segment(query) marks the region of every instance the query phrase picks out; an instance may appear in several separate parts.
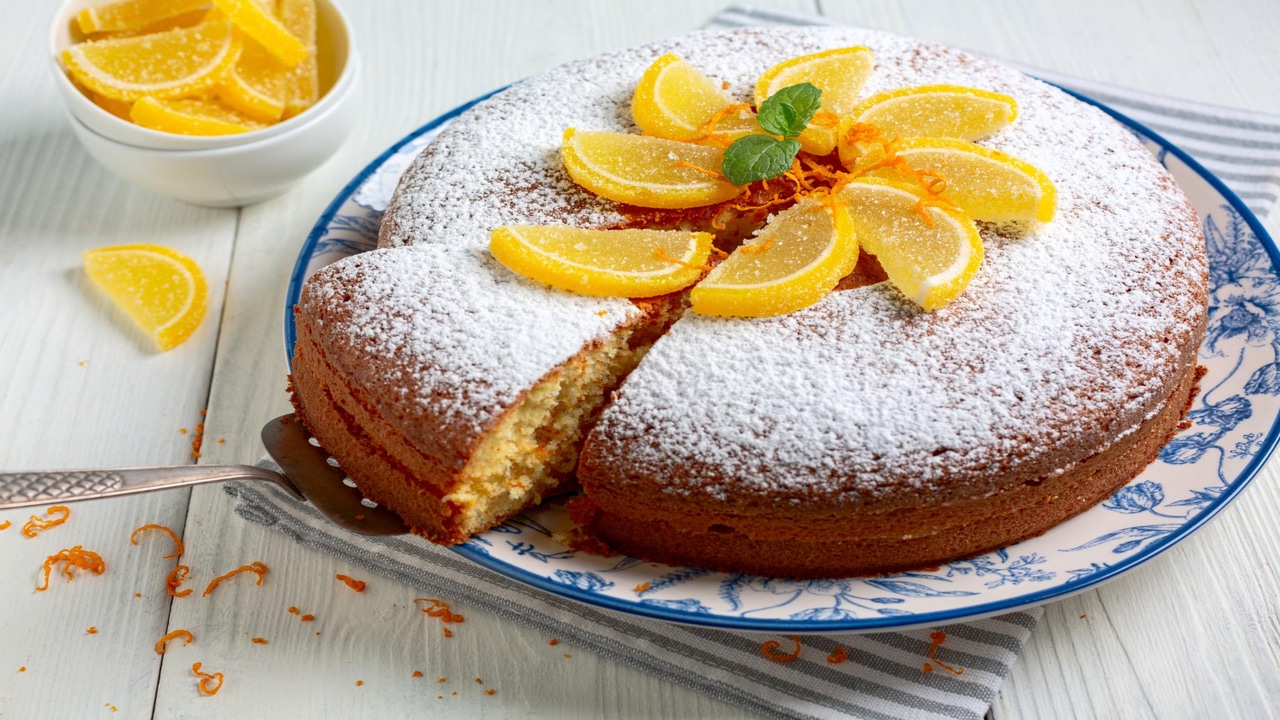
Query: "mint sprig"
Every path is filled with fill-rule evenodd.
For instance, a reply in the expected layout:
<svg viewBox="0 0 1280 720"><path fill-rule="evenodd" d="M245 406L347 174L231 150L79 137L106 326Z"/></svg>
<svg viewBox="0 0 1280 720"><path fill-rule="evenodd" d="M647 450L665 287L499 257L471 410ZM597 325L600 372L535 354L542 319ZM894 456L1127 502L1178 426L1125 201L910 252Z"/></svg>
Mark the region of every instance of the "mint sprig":
<svg viewBox="0 0 1280 720"><path fill-rule="evenodd" d="M802 133L819 108L822 91L811 83L801 83L783 88L762 102L758 110L758 122L764 130L772 135L751 134L738 139L725 151L721 173L736 186L779 176L788 170L801 146L795 139Z"/></svg>

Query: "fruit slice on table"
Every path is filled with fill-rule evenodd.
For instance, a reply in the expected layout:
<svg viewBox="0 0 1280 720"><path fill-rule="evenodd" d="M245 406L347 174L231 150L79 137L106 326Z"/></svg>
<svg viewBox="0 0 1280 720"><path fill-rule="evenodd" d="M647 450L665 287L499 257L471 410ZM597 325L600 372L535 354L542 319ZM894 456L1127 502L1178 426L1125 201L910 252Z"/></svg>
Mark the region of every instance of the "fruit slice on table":
<svg viewBox="0 0 1280 720"><path fill-rule="evenodd" d="M237 61L227 70L218 86L217 95L227 105L250 117L263 122L272 122L280 119L284 112L291 69L251 38L242 37L243 49Z"/></svg>
<svg viewBox="0 0 1280 720"><path fill-rule="evenodd" d="M861 245L868 252L875 255L891 281L907 298L927 310L933 310L948 304L961 294L980 266L984 253L981 239L973 221L962 212L940 206L921 206L922 195L918 189L893 181L876 178L863 178L848 184L840 194L847 204ZM927 214L932 224L925 221L921 211Z"/></svg>
<svg viewBox="0 0 1280 720"><path fill-rule="evenodd" d="M62 53L62 61L77 81L104 96L118 100L135 101L143 97L170 98L192 95L211 87L239 55L240 45L235 40L230 24L225 22L209 22L188 28L181 28L151 35L78 43Z"/></svg>
<svg viewBox="0 0 1280 720"><path fill-rule="evenodd" d="M86 251L83 257L85 271L137 325L155 341L160 350L169 350L187 340L199 325L205 313L208 302L208 290L203 272L192 259L167 247L149 244L135 244L109 247Z"/></svg>
<svg viewBox="0 0 1280 720"><path fill-rule="evenodd" d="M316 103L319 97L319 79L316 44L317 26L317 13L315 0L279 0L278 13L281 24L294 36L301 40L308 51L308 56L292 69L286 81L286 96L283 116L287 118L296 115Z"/></svg>
<svg viewBox="0 0 1280 720"><path fill-rule="evenodd" d="M838 125L832 118L849 113L857 104L857 94L874 69L874 55L868 48L859 46L835 49L789 59L770 68L758 79L755 91L755 102L757 107L777 91L792 85L808 82L822 90L819 114L799 138L803 149L815 155L826 155L836 149Z"/></svg>
<svg viewBox="0 0 1280 720"><path fill-rule="evenodd" d="M562 147L563 163L575 182L598 195L615 201L649 208L676 209L706 206L732 199L742 191L719 175L724 153L721 149L660 138L603 131L578 131L572 128L565 131Z"/></svg>
<svg viewBox="0 0 1280 720"><path fill-rule="evenodd" d="M858 124L875 126L885 139L929 136L974 141L990 135L1013 122L1018 114L1017 103L1011 96L979 89L955 85L925 85L902 88L880 93L867 98L841 119L839 148L842 162L848 167L852 167L851 159L867 150L847 140L848 130Z"/></svg>
<svg viewBox="0 0 1280 720"><path fill-rule="evenodd" d="M76 15L76 23L82 33L114 32L134 30L173 18L207 6L209 0L124 0L126 1L83 9Z"/></svg>
<svg viewBox="0 0 1280 720"><path fill-rule="evenodd" d="M691 291L691 306L695 312L711 315L751 317L765 317L786 314L812 305L830 292L840 279L853 270L858 258L858 241L848 210L842 202L829 198L827 202L807 199L780 213L754 237L737 249Z"/></svg>
<svg viewBox="0 0 1280 720"><path fill-rule="evenodd" d="M250 131L262 126L250 118L216 101L196 99L158 100L151 98L144 98L133 104L130 117L139 126L159 131L177 134L206 136L236 134Z"/></svg>
<svg viewBox="0 0 1280 720"><path fill-rule="evenodd" d="M294 36L275 16L256 0L213 0L215 6L224 13L239 28L291 68L303 61L309 54L308 48L299 38Z"/></svg>
<svg viewBox="0 0 1280 720"><path fill-rule="evenodd" d="M710 121L733 104L718 84L690 63L674 54L666 54L659 58L647 69L632 95L632 114L637 124L645 134L657 137L694 142L714 139L726 146L739 136L760 130L754 114L747 109L727 112L716 122L712 131L715 137L707 138L706 126Z"/></svg>
<svg viewBox="0 0 1280 720"><path fill-rule="evenodd" d="M490 249L496 259L511 270L530 278L563 289L592 296L649 297L675 292L696 282L703 273L713 239L709 233L653 230L591 230L560 226L507 226L498 228L491 234Z"/></svg>
<svg viewBox="0 0 1280 720"><path fill-rule="evenodd" d="M946 179L946 196L974 219L994 222L1031 221L1050 222L1054 217L1056 205L1056 191L1052 182L1043 172L1026 162L1002 152L964 141L941 138L911 138L898 143L897 152L914 169L938 174ZM893 171L881 170L876 175L884 175Z"/></svg>

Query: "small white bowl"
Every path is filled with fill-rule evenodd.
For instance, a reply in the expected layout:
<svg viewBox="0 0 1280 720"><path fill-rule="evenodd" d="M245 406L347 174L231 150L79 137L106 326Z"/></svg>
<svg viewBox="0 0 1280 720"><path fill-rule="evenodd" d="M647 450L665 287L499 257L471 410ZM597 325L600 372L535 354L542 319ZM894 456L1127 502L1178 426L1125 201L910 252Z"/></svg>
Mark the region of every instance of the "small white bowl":
<svg viewBox="0 0 1280 720"><path fill-rule="evenodd" d="M106 0L67 0L54 16L50 38L51 65L75 135L94 158L116 176L153 192L199 205L218 207L246 205L276 196L323 163L340 147L355 123L361 103L362 81L360 60L348 20L333 0L317 0L317 39L321 97L314 106L292 118L265 128L241 134L220 136L187 136L150 130L121 119L98 107L71 82L60 61L61 52L72 44L71 24L78 11Z"/></svg>

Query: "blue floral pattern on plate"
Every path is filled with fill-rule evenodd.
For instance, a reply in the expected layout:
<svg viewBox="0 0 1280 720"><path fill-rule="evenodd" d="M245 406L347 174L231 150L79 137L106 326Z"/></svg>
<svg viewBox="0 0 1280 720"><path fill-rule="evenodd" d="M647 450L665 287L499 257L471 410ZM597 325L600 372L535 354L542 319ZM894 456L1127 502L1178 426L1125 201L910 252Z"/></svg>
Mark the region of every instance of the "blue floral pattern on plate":
<svg viewBox="0 0 1280 720"><path fill-rule="evenodd" d="M1057 599L1107 581L1166 550L1223 508L1252 478L1277 443L1280 396L1280 254L1250 212L1223 184L1182 152L1147 129L1100 105L1127 126L1173 174L1202 218L1210 264L1209 326L1199 359L1208 370L1185 429L1178 433L1140 476L1103 503L1036 538L1005 549L931 570L877 577L798 581L667 566L624 557L605 558L575 551L564 542L572 527L562 503L548 502L456 548L458 553L492 570L556 594L611 609L690 624L774 632L841 632L913 627L997 614ZM330 205L303 246L286 298L286 344L290 357L295 337L291 310L306 274L341 258L375 248L382 215L399 178L419 151L470 102L419 129L370 164Z"/></svg>

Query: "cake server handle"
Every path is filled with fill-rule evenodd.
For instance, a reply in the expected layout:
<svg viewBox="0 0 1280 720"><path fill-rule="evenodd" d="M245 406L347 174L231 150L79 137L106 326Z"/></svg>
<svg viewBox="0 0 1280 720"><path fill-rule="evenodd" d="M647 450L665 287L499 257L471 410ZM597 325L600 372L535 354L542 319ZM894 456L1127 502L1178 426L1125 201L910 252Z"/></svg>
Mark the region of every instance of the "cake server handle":
<svg viewBox="0 0 1280 720"><path fill-rule="evenodd" d="M257 480L273 482L297 499L304 499L295 485L282 474L250 465L185 465L161 467L146 467L100 470L39 471L0 473L0 511L58 502L67 502L115 497L151 491L184 487L207 483L237 480Z"/></svg>

